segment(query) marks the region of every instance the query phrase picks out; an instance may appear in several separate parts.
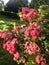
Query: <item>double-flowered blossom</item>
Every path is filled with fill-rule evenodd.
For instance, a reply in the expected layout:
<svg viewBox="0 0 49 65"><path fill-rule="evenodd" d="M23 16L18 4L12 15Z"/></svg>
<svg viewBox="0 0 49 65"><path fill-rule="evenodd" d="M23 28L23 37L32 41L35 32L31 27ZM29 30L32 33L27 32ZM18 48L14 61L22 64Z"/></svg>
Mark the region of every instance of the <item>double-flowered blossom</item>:
<svg viewBox="0 0 49 65"><path fill-rule="evenodd" d="M22 15L21 20L22 18L30 22L31 24L33 21L32 17L33 18L38 18L38 14L37 10L33 9L29 9L28 7L24 7L23 9L22 7Z"/></svg>
<svg viewBox="0 0 49 65"><path fill-rule="evenodd" d="M40 52L40 48L36 43L32 42L26 42L24 45L25 49L24 53L28 53L30 55L35 54L39 52Z"/></svg>
<svg viewBox="0 0 49 65"><path fill-rule="evenodd" d="M41 29L39 25L35 23L31 24L29 24L31 25L27 27L24 33L25 40L26 39L28 39L31 35L32 38L36 40L39 36L41 32Z"/></svg>
<svg viewBox="0 0 49 65"><path fill-rule="evenodd" d="M20 61L23 63L27 62L26 61L26 59L24 58Z"/></svg>
<svg viewBox="0 0 49 65"><path fill-rule="evenodd" d="M38 18L38 14L37 10L33 9L30 9L28 14L26 15L30 17L33 16L34 18Z"/></svg>
<svg viewBox="0 0 49 65"><path fill-rule="evenodd" d="M9 33L11 32L7 29L8 30L0 30L0 38L5 39L7 40L11 38L13 36Z"/></svg>
<svg viewBox="0 0 49 65"><path fill-rule="evenodd" d="M18 42L16 38L15 38L11 40L6 42L6 43L3 44L3 48L9 52L9 53L14 55L13 59L15 62L18 58L19 59L20 56L19 52L17 52L16 46L15 46Z"/></svg>
<svg viewBox="0 0 49 65"><path fill-rule="evenodd" d="M23 7L22 10L22 14L26 14L29 13L29 8L27 7Z"/></svg>
<svg viewBox="0 0 49 65"><path fill-rule="evenodd" d="M36 62L37 63L41 65L46 65L46 59L45 58L41 56L37 56L35 60Z"/></svg>
<svg viewBox="0 0 49 65"><path fill-rule="evenodd" d="M18 42L17 37L13 37L16 36L20 35L16 32L20 29L19 28L18 26L12 30L12 32L9 30L8 29L4 30L0 30L0 38L1 40L0 41L2 41L4 42L1 42L2 44L3 49L7 50L8 52L14 56L14 57L13 61L14 59L17 60L18 59L20 55L18 51L17 53L17 46ZM4 39L5 39L6 40L4 40Z"/></svg>
<svg viewBox="0 0 49 65"><path fill-rule="evenodd" d="M14 54L16 51L15 44L19 43L18 42L17 39L13 38L15 39L8 41L7 42L3 44L3 48L9 52L10 54Z"/></svg>
<svg viewBox="0 0 49 65"><path fill-rule="evenodd" d="M16 52L14 55L13 60L16 61L18 60L20 56L19 52Z"/></svg>
<svg viewBox="0 0 49 65"><path fill-rule="evenodd" d="M15 38L14 37L10 43L14 45L18 43L18 40Z"/></svg>

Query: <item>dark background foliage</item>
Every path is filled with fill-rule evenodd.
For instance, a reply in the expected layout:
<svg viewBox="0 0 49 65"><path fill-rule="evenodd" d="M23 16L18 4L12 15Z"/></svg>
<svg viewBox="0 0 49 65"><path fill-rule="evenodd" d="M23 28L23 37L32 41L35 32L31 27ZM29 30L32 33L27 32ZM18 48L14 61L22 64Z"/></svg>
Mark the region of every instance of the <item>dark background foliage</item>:
<svg viewBox="0 0 49 65"><path fill-rule="evenodd" d="M19 12L17 11L23 7L27 6L28 2L28 0L8 0L10 1L6 4L5 8L5 12L6 11L12 12L10 11L15 12Z"/></svg>
<svg viewBox="0 0 49 65"><path fill-rule="evenodd" d="M49 0L31 0L31 3L28 5L32 8L37 8L35 9L39 8L40 5L49 5Z"/></svg>

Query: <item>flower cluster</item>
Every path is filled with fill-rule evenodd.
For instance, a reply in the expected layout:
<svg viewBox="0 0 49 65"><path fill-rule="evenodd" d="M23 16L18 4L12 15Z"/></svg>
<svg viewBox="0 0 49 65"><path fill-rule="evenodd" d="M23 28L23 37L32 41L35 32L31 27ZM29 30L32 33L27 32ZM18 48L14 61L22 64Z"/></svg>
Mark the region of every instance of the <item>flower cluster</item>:
<svg viewBox="0 0 49 65"><path fill-rule="evenodd" d="M27 42L23 45L25 46L25 50L24 53L28 53L30 55L35 54L39 52L40 52L40 48L36 43L32 42Z"/></svg>
<svg viewBox="0 0 49 65"><path fill-rule="evenodd" d="M9 51L10 54L14 54L16 52L15 45L17 43L18 43L17 39L14 38L13 40L9 40L5 43L3 44L3 48L8 51Z"/></svg>
<svg viewBox="0 0 49 65"><path fill-rule="evenodd" d="M3 48L9 52L9 53L14 55L14 56L13 60L17 61L15 60L19 59L20 54L18 53L15 46L18 42L19 41L15 38L11 40L9 40L5 43L3 44Z"/></svg>
<svg viewBox="0 0 49 65"><path fill-rule="evenodd" d="M24 7L23 9L22 7L22 17L20 17L30 22L31 24L33 21L32 17L33 18L37 18L38 16L38 14L37 10L33 9L29 9L28 7Z"/></svg>
<svg viewBox="0 0 49 65"><path fill-rule="evenodd" d="M0 38L1 40L0 41L4 41L0 43L3 43L1 45L3 48L4 49L8 51L8 52L14 56L13 60L17 61L15 60L19 59L20 54L19 53L18 51L17 53L17 47L16 49L18 42L18 41L16 37L20 34L18 33L17 33L19 29L19 27L17 26L11 31L7 29L5 30L0 30Z"/></svg>
<svg viewBox="0 0 49 65"><path fill-rule="evenodd" d="M17 51L14 55L13 60L16 61L20 58L20 55Z"/></svg>
<svg viewBox="0 0 49 65"><path fill-rule="evenodd" d="M28 41L28 40L33 39L35 40L38 39L39 35L40 37L41 32L41 28L39 24L38 23L43 21L41 20L39 20L37 24L34 20L35 17L35 19L38 18L38 14L37 10L33 9L30 9L26 7L23 8L22 9L22 18L28 21L30 22L28 23L30 23L28 27L26 27L24 34L24 38L25 36L24 41L25 39L24 48L25 48L24 53L26 53L30 55L36 54L40 52L41 49L40 48L36 42L34 42ZM38 64L42 65L46 65L46 59L41 56L36 55L38 56L35 58L35 62ZM44 23L46 21L45 19ZM27 39L27 42L26 41Z"/></svg>
<svg viewBox="0 0 49 65"><path fill-rule="evenodd" d="M7 40L11 38L11 34L10 34L9 30L0 30L0 38L2 39L6 39Z"/></svg>
<svg viewBox="0 0 49 65"><path fill-rule="evenodd" d="M23 9L22 7L22 14L26 14L29 13L29 8L28 7L24 7Z"/></svg>
<svg viewBox="0 0 49 65"><path fill-rule="evenodd" d="M40 35L42 31L42 30L40 26L39 22L42 22L42 18L40 21L40 19L36 22L32 19L36 18L34 19L38 18L38 14L37 10L33 9L29 9L28 7L24 7L23 9L22 7L22 18L28 21L29 21L29 25L26 21L27 24L22 24L21 26L21 24L18 26L13 26L15 27L11 30L0 30L0 41L4 40L3 41L3 44L0 45L4 48L2 49L4 49L8 51L9 53L13 55L13 60L19 62L17 63L21 62L19 63L24 63L25 65L25 62L29 62L33 60L33 63L34 62L40 65L46 65L46 59L42 56L39 56L39 54L43 55L41 54L41 50L42 52L41 47L44 48L45 51L45 47L43 46L42 46L44 42L44 41L40 39ZM35 58L33 59L31 58L29 61L28 59L29 57L27 56L33 57L31 56L35 55ZM46 22L46 20L43 21ZM39 44L40 43L42 44Z"/></svg>
<svg viewBox="0 0 49 65"><path fill-rule="evenodd" d="M25 39L28 39L31 35L32 38L36 40L39 36L41 32L41 29L39 25L35 23L31 24L30 25L30 26L26 28L25 33L24 31L24 35Z"/></svg>
<svg viewBox="0 0 49 65"><path fill-rule="evenodd" d="M37 63L41 65L46 65L46 59L41 56L37 56L35 60L36 62Z"/></svg>

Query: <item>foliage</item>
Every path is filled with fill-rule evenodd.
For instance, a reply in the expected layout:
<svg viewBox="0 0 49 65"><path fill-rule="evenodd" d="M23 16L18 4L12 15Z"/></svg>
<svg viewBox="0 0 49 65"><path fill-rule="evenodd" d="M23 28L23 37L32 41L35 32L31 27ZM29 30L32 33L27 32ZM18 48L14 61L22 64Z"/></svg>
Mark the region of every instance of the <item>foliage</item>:
<svg viewBox="0 0 49 65"><path fill-rule="evenodd" d="M20 18L17 14L17 13L5 11L0 11L0 15L10 18L16 19L20 19Z"/></svg>
<svg viewBox="0 0 49 65"><path fill-rule="evenodd" d="M29 7L38 9L40 7L38 6L45 5L49 5L49 0L31 0L31 2L29 6Z"/></svg>
<svg viewBox="0 0 49 65"><path fill-rule="evenodd" d="M8 0L10 1L6 4L5 8L5 12L6 11L12 12L10 11L14 12L18 12L18 10L19 10L23 7L27 6L28 2L27 0Z"/></svg>

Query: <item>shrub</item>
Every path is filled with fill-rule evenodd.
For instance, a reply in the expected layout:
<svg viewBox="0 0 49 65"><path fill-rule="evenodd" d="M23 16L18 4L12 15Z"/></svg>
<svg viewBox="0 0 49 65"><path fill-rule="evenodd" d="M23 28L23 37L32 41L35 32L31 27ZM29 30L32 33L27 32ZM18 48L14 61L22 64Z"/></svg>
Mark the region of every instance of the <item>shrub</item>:
<svg viewBox="0 0 49 65"><path fill-rule="evenodd" d="M49 47L49 43L48 45L49 41L49 37L48 39L49 33L48 28L45 26L48 26L47 20L45 19L41 20L43 19L40 19L38 14L40 13L38 11L34 9L30 9L26 7L25 6L22 10L22 14L20 19L23 20L25 20L25 23L27 23L27 24L23 24L15 26L14 26L12 30L0 30L0 42L1 40L0 46L7 51L12 55L13 55L13 60L19 64L22 63L25 65L44 65L48 64L48 59Z"/></svg>

